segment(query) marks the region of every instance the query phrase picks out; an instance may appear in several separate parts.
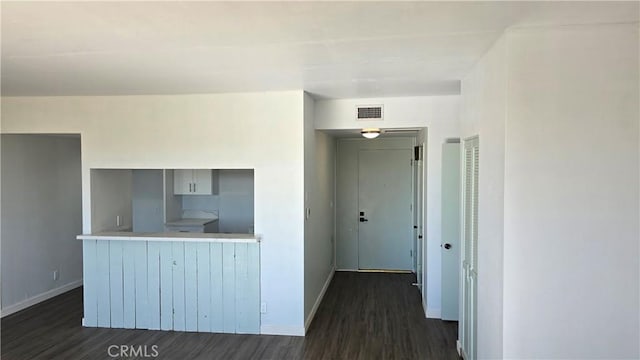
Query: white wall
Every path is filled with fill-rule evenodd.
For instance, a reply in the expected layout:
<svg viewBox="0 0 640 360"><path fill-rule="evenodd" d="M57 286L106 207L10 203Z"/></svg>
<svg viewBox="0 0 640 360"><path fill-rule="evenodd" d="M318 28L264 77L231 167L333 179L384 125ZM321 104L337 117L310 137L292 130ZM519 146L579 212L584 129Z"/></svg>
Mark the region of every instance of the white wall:
<svg viewBox="0 0 640 360"><path fill-rule="evenodd" d="M513 31L508 34L508 96L505 161L504 298L504 357L512 358L639 358L640 308L638 272L639 268L639 155L638 24L632 25L573 26Z"/></svg>
<svg viewBox="0 0 640 360"><path fill-rule="evenodd" d="M92 169L90 173L91 179L91 228L93 232L110 231L131 231L133 222L132 207L133 178L131 169ZM118 224L117 217L120 216L120 223Z"/></svg>
<svg viewBox="0 0 640 360"><path fill-rule="evenodd" d="M220 193L216 195L177 195L177 197L181 198L181 206L182 212L180 217L185 217L185 213L191 210L205 211L211 213L218 213L220 216L220 204L221 198ZM218 222L219 227L221 224L221 219ZM222 232L223 230L219 230Z"/></svg>
<svg viewBox="0 0 640 360"><path fill-rule="evenodd" d="M163 170L158 169L150 170L133 169L132 172L132 231L137 232L160 232L164 231L164 203L163 196L165 191L164 187Z"/></svg>
<svg viewBox="0 0 640 360"><path fill-rule="evenodd" d="M503 266L504 228L504 170L506 103L506 41L503 35L462 81L461 129L463 139L479 134L480 158L478 219L478 285L477 354L479 359L495 359L502 358L503 338Z"/></svg>
<svg viewBox="0 0 640 360"><path fill-rule="evenodd" d="M305 235L304 250L304 305L305 327L307 331L334 270L334 216L335 176L335 140L330 136L314 129L314 100L306 93L304 101L305 177L305 209L309 209L309 216L305 221L304 231Z"/></svg>
<svg viewBox="0 0 640 360"><path fill-rule="evenodd" d="M182 216L182 202L181 195L174 195L174 169L164 169L164 192L163 196L165 208L163 214L163 220L164 222L181 218Z"/></svg>
<svg viewBox="0 0 640 360"><path fill-rule="evenodd" d="M478 358L640 358L639 287L638 281L640 224L639 123L638 56L639 32L637 24L573 26L509 30L471 71L462 84L462 135L480 134L480 162L478 274Z"/></svg>
<svg viewBox="0 0 640 360"><path fill-rule="evenodd" d="M81 230L81 181L80 138L33 135L1 135L2 196L1 207L1 236L2 316L7 315L68 289L81 285L82 275L82 260L81 243L74 238ZM59 280L53 281L53 270L59 270Z"/></svg>
<svg viewBox="0 0 640 360"><path fill-rule="evenodd" d="M245 169L224 169L219 171L219 232L249 233L254 224L254 175L253 170Z"/></svg>
<svg viewBox="0 0 640 360"><path fill-rule="evenodd" d="M267 303L268 312L262 315L262 332L269 333L304 334L303 285L303 190L303 93L299 91L281 92L204 95L73 97L2 97L2 133L31 133L42 132L65 133L74 132L82 134L83 211L83 232L91 232L89 173L90 168L255 168L255 231L263 236L261 247L261 300Z"/></svg>
<svg viewBox="0 0 640 360"><path fill-rule="evenodd" d="M459 95L447 95L445 96L425 96L351 99L321 100L316 101L315 116L315 129L360 129L366 127L395 128L422 127L435 122L457 122L459 110ZM360 105L383 105L383 120L356 120L356 108Z"/></svg>
<svg viewBox="0 0 640 360"><path fill-rule="evenodd" d="M442 145L447 138L459 137L459 96L455 95L440 96L357 99L323 100L316 101L315 123L316 129L360 129L364 127L397 128L428 128L427 135L425 178L426 193L425 210L425 222L426 234L425 249L426 257L423 262L425 277L426 312L428 317L439 317L441 306L441 198L440 194ZM357 105L371 105L374 104L384 104L384 121L357 121L355 115Z"/></svg>

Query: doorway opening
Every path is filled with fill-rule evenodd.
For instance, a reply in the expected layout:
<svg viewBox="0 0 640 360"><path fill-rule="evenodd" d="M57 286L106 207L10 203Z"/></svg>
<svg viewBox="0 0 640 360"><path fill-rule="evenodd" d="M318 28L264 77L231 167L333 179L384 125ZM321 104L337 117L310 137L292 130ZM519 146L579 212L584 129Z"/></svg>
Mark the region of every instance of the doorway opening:
<svg viewBox="0 0 640 360"><path fill-rule="evenodd" d="M418 142L418 129L413 135L404 133L400 135L383 137L373 140L351 137L338 137L336 153L336 271L363 271L400 272L417 273L416 285L422 286L422 270L423 248L422 244L423 204L423 149Z"/></svg>

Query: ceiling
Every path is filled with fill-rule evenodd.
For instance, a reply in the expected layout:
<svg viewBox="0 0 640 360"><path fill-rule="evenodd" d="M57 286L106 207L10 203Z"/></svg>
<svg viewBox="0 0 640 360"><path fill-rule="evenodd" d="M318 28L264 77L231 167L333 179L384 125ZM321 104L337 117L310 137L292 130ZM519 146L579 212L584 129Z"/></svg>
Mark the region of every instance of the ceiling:
<svg viewBox="0 0 640 360"><path fill-rule="evenodd" d="M337 98L448 94L457 94L460 90L460 80L507 27L559 24L638 22L638 2L343 2L1 2L1 90L3 96L32 95L105 95L213 93L304 89L318 97Z"/></svg>

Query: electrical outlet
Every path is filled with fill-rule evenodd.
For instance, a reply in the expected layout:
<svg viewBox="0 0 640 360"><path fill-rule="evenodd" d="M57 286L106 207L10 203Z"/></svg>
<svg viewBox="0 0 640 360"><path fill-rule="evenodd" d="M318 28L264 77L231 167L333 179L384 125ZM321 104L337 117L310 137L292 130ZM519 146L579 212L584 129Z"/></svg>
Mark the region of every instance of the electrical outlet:
<svg viewBox="0 0 640 360"><path fill-rule="evenodd" d="M266 302L262 302L261 305L260 312L263 314L267 313L267 304Z"/></svg>
<svg viewBox="0 0 640 360"><path fill-rule="evenodd" d="M118 215L116 217L116 226L119 227L122 225L121 217L122 216Z"/></svg>
<svg viewBox="0 0 640 360"><path fill-rule="evenodd" d="M58 270L54 270L53 273L53 280L56 281L59 279L59 272Z"/></svg>

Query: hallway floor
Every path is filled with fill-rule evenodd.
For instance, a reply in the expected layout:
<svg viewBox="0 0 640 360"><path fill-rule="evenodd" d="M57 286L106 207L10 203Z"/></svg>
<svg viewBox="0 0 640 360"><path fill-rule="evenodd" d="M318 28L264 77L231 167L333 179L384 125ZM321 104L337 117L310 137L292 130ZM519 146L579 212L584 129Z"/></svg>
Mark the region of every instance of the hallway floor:
<svg viewBox="0 0 640 360"><path fill-rule="evenodd" d="M218 334L91 328L81 328L82 308L82 289L76 289L3 319L1 323L1 356L3 360L48 359L111 359L107 352L110 345L147 346L147 355L153 355L152 345L157 345L158 359L366 359L458 359L456 349L457 323L424 318L418 291L412 284L414 275L399 274L336 272L336 273L306 337Z"/></svg>

